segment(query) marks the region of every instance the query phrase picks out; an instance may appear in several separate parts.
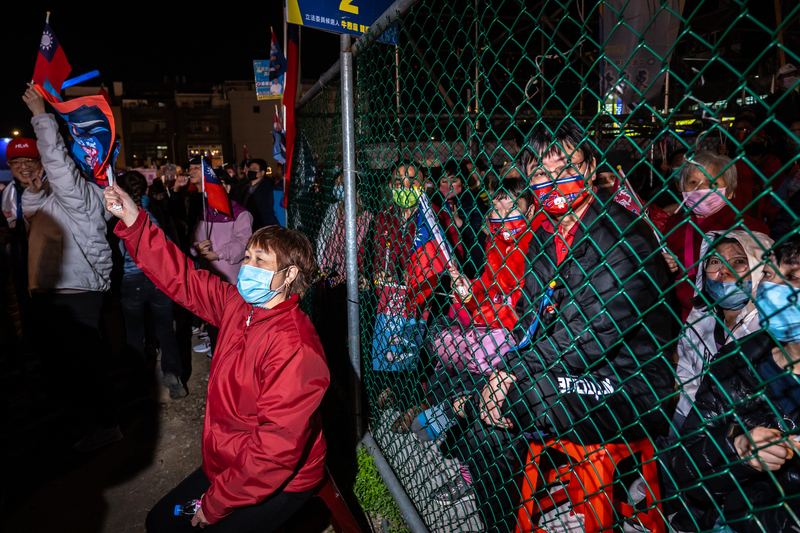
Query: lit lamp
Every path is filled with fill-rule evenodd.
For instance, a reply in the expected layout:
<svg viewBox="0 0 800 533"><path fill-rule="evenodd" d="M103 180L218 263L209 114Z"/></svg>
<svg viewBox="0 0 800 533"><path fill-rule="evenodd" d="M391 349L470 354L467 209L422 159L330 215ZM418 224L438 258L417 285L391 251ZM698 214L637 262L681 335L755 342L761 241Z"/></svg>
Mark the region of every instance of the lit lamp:
<svg viewBox="0 0 800 533"><path fill-rule="evenodd" d="M14 136L18 136L20 135L20 131L19 130L15 130L12 132Z"/></svg>

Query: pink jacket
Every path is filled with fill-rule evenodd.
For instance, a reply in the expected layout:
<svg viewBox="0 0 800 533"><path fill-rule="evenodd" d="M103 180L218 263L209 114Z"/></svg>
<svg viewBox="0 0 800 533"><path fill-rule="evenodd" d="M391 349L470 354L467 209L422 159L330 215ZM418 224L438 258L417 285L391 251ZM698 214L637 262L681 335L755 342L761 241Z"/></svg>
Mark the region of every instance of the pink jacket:
<svg viewBox="0 0 800 533"><path fill-rule="evenodd" d="M205 218L198 221L193 234L190 252L191 256L199 259L200 267L213 273L232 285L236 285L247 242L252 232L252 215L243 207L232 200L231 204L233 217L217 212L208 206ZM219 257L217 261L209 262L202 258L195 249L195 245L207 239L211 240L213 249Z"/></svg>

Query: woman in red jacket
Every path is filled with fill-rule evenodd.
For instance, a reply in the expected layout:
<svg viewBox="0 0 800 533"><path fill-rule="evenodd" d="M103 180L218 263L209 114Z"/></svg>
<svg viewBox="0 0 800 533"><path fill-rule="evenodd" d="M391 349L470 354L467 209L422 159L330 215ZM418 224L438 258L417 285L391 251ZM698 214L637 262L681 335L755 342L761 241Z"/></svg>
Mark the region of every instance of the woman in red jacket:
<svg viewBox="0 0 800 533"><path fill-rule="evenodd" d="M116 184L104 190L108 210L121 219L115 230L139 268L168 296L209 323L220 328L218 343L211 367L202 442L203 465L158 502L147 516L147 532L191 531L198 525L216 532L269 532L276 529L311 497L314 488L323 480L326 447L318 408L329 383L329 371L319 339L308 317L297 306L317 267L311 245L303 235L280 226L263 227L249 238L236 287L205 271L198 270ZM173 514L175 506L198 498L202 504L191 522Z"/></svg>

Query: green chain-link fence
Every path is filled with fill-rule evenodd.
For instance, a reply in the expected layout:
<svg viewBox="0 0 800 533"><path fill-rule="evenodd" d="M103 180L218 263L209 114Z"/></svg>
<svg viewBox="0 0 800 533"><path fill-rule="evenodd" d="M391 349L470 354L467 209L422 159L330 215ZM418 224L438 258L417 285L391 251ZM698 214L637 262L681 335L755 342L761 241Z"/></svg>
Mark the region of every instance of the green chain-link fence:
<svg viewBox="0 0 800 533"><path fill-rule="evenodd" d="M800 469L795 442L800 411L800 383L790 363L800 357L798 216L800 107L797 75L800 4L717 0L488 2L423 0L398 20L398 46L375 43L357 49L354 78L355 133L357 168L357 235L346 235L342 167L341 91L336 80L299 109L289 219L315 243L322 278L305 301L319 329L336 380L349 380L346 338L346 239L357 239L359 266L361 352L370 430L430 531L796 531L800 529Z"/></svg>

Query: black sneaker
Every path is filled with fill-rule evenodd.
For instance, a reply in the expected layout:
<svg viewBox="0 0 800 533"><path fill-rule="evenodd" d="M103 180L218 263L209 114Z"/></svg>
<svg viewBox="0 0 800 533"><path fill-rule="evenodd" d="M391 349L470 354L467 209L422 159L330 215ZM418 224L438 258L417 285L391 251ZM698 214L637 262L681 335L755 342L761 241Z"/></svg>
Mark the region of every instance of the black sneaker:
<svg viewBox="0 0 800 533"><path fill-rule="evenodd" d="M162 385L169 390L169 395L171 399L180 399L186 397L188 393L179 376L171 373L163 374L161 381Z"/></svg>
<svg viewBox="0 0 800 533"><path fill-rule="evenodd" d="M459 475L457 478L446 483L432 493L433 500L441 505L452 505L473 492L473 486L467 483L463 476Z"/></svg>

